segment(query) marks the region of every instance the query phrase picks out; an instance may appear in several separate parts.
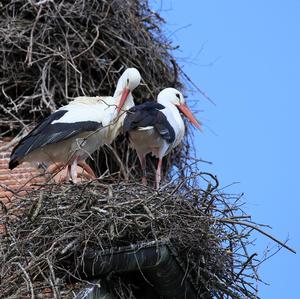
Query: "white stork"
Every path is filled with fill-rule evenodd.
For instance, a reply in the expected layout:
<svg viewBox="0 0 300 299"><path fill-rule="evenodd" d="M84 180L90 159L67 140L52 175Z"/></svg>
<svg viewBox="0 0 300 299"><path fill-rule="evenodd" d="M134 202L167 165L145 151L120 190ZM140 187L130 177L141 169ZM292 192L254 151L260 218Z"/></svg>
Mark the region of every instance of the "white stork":
<svg viewBox="0 0 300 299"><path fill-rule="evenodd" d="M68 175L75 184L77 181L77 164L79 163L91 176L95 177L93 170L83 161L102 145L109 144L116 138L120 131L125 117L125 113L119 113L123 110L127 110L134 105L133 98L131 92L140 84L141 76L137 69L133 68L127 68L118 81L114 95L106 97L101 96L95 97L77 97L67 105L60 108L50 115L32 130L28 135L23 138L13 150L10 159L9 166L10 170L16 167L24 161L32 162L55 163L58 165L68 165Z"/></svg>
<svg viewBox="0 0 300 299"><path fill-rule="evenodd" d="M157 103L153 102L148 102L132 107L128 112L124 121L124 133L128 135L131 143L137 153L141 166L143 172L142 183L147 186L146 173L146 162L145 157L147 153L151 153L159 159L156 174L156 187L158 190L160 184L162 159L166 155L182 141L185 133L185 126L179 110L183 113L196 128L201 129L200 123L195 118L185 103L185 100L182 94L177 90L173 88L166 88L159 93L157 99Z"/></svg>

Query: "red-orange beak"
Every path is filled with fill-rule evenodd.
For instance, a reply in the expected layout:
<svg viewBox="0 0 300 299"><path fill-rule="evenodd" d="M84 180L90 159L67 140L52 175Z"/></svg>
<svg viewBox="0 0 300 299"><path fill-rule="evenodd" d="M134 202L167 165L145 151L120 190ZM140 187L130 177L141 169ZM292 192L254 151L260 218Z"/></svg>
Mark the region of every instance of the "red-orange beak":
<svg viewBox="0 0 300 299"><path fill-rule="evenodd" d="M119 104L117 108L117 112L120 113L120 112L123 107L130 92L131 91L127 88L124 88Z"/></svg>
<svg viewBox="0 0 300 299"><path fill-rule="evenodd" d="M181 105L177 105L177 106L180 110L189 120L193 125L201 131L202 131L201 124L202 123L198 122L192 113L189 109L185 104L179 104Z"/></svg>

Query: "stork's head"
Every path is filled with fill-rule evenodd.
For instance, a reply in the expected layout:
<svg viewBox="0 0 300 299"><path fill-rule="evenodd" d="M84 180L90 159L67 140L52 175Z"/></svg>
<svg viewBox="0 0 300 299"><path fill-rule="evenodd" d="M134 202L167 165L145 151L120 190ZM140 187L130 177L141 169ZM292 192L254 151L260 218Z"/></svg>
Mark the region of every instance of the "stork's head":
<svg viewBox="0 0 300 299"><path fill-rule="evenodd" d="M159 93L157 98L158 102L164 105L165 104L172 104L176 106L188 119L195 127L201 130L201 125L196 119L193 114L188 107L185 102L185 100L181 92L174 88L168 88L164 89Z"/></svg>
<svg viewBox="0 0 300 299"><path fill-rule="evenodd" d="M119 78L114 96L115 97L121 96L121 98L118 104L118 114L124 105L130 93L131 92L139 85L141 80L141 76L139 72L136 68L127 68L123 73L120 78Z"/></svg>

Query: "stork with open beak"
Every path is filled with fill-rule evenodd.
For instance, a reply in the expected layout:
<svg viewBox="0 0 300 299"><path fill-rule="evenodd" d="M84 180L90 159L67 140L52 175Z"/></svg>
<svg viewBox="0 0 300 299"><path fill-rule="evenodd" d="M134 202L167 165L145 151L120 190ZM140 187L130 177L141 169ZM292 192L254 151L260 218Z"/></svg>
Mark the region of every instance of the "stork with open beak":
<svg viewBox="0 0 300 299"><path fill-rule="evenodd" d="M148 102L132 107L128 112L125 118L123 130L125 134L128 134L131 143L137 153L141 166L143 172L142 183L147 186L146 171L146 162L145 158L148 153L151 153L159 159L156 174L156 188L159 189L161 174L162 159L166 155L182 141L185 133L185 126L179 111L181 111L195 127L201 130L201 126L185 103L185 100L182 94L177 90L173 88L167 88L158 93L157 102Z"/></svg>
<svg viewBox="0 0 300 299"><path fill-rule="evenodd" d="M110 144L117 136L120 132L124 121L125 115L122 111L127 110L134 105L132 92L140 83L141 77L139 71L134 68L127 68L119 79L117 85L114 95L106 97L101 96L93 97L88 97L84 96L76 98L67 105L60 108L45 119L38 125L26 136L22 139L12 151L8 168L12 169L16 167L24 161L50 164L54 163L61 166L62 164L68 166L68 176L75 184L77 181L77 163L92 176L90 177L96 177L91 168L84 162L94 151L105 144Z"/></svg>

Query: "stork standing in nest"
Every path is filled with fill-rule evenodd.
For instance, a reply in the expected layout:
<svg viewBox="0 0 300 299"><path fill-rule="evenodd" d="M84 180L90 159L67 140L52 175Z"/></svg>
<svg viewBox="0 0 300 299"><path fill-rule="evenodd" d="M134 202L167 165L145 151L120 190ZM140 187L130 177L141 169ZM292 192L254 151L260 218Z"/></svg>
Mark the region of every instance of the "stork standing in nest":
<svg viewBox="0 0 300 299"><path fill-rule="evenodd" d="M182 94L177 90L173 88L166 88L159 93L157 99L157 103L153 102L147 102L143 104L132 107L128 112L125 118L123 130L126 135L128 134L131 143L137 153L141 166L143 172L142 183L147 186L146 171L146 155L150 153L159 159L156 174L156 188L159 189L161 174L162 159L166 155L182 141L185 133L185 126L179 111L183 113L196 128L201 129L200 123L196 119L185 103L185 100Z"/></svg>
<svg viewBox="0 0 300 299"><path fill-rule="evenodd" d="M80 165L91 177L95 177L93 170L85 163L85 159L89 157L92 153L105 144L110 144L118 135L122 127L125 115L122 111L127 110L134 105L132 91L140 84L141 76L137 69L133 68L127 68L118 81L116 89L113 97L109 96L88 97L84 96L76 98L67 105L60 108L50 115L37 126L26 136L22 139L12 151L8 168L13 169L24 161L50 164L54 163L57 165L56 169L64 165L68 165L68 180L70 177L75 184L77 181L77 165Z"/></svg>

